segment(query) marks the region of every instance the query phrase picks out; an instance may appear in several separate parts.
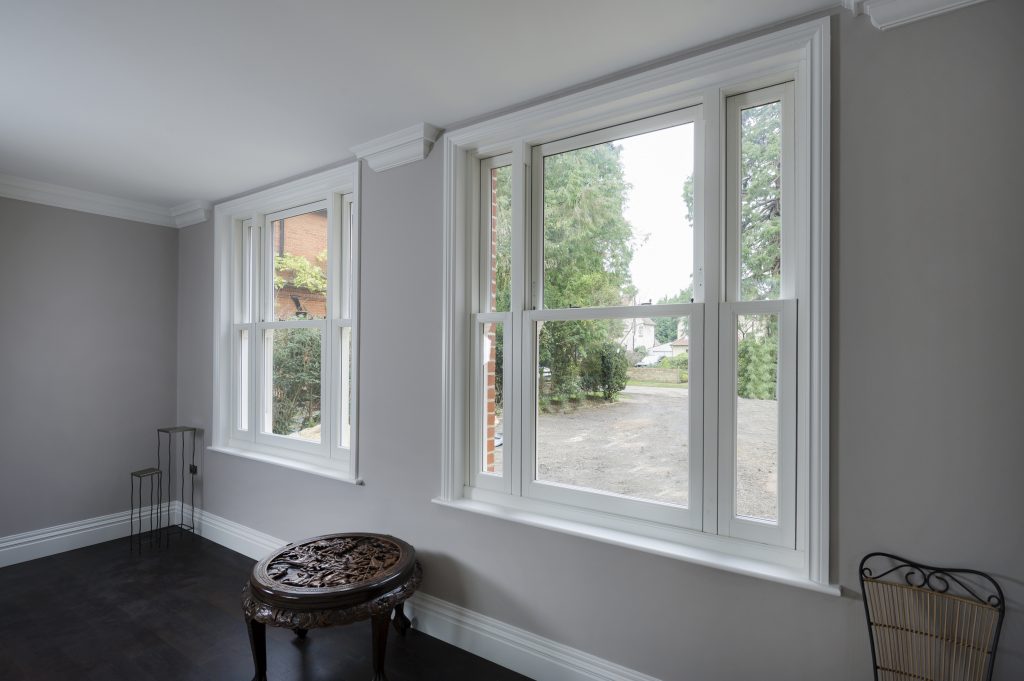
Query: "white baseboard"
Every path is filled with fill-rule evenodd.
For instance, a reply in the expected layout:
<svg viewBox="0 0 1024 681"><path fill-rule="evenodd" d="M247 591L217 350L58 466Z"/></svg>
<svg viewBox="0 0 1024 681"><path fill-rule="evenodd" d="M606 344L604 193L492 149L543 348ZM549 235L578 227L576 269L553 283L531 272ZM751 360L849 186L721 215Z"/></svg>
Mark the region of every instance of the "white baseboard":
<svg viewBox="0 0 1024 681"><path fill-rule="evenodd" d="M130 511L126 510L107 515L3 537L0 537L0 568L128 536L130 532L129 523ZM163 504L164 519L173 509L173 503ZM141 512L148 523L149 507L145 506Z"/></svg>
<svg viewBox="0 0 1024 681"><path fill-rule="evenodd" d="M562 644L473 611L421 592L413 596L409 602L414 628L434 637L531 678L546 681L658 681L658 679Z"/></svg>
<svg viewBox="0 0 1024 681"><path fill-rule="evenodd" d="M410 598L408 612L417 630L531 678L546 681L660 681L655 678L454 604L421 592ZM129 532L129 512L125 511L110 515L0 538L0 567L127 536ZM257 561L288 542L200 509L195 509L196 531L205 538ZM172 521L180 519L182 509L188 517L191 508L176 501L165 504L165 512Z"/></svg>
<svg viewBox="0 0 1024 681"><path fill-rule="evenodd" d="M196 530L200 535L207 539L255 560L259 560L267 556L270 552L283 546L288 542L227 519L197 508L195 512ZM184 508L186 516L190 513L187 504Z"/></svg>

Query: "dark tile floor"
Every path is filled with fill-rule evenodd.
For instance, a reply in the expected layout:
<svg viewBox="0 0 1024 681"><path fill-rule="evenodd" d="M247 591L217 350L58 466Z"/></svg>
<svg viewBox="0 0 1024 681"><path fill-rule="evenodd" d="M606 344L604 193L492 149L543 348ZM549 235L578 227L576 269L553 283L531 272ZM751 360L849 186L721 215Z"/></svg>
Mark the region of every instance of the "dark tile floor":
<svg viewBox="0 0 1024 681"><path fill-rule="evenodd" d="M127 540L118 540L0 569L0 679L6 681L94 680L99 681L250 681L254 672L240 604L240 589L255 561L201 538L186 535L174 537L169 547L158 549L145 546L141 555L130 552ZM298 641L288 629L267 628L269 681L367 681L372 678L370 622L360 622L352 625L311 631L306 641ZM404 638L390 632L385 667L390 681L525 681L529 679L412 629Z"/></svg>

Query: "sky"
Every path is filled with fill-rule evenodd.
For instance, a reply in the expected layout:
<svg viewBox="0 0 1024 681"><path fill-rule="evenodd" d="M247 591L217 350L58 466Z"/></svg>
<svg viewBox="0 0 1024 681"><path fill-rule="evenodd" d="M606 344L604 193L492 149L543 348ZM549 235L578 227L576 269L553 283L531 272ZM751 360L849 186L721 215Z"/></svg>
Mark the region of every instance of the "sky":
<svg viewBox="0 0 1024 681"><path fill-rule="evenodd" d="M690 284L693 267L693 231L688 222L686 206L682 196L685 180L693 174L694 156L694 125L690 123L624 139L615 143L620 147L625 179L631 186L624 215L633 227L635 240L631 272L633 282L639 290L638 303L656 302L662 297L675 294Z"/></svg>

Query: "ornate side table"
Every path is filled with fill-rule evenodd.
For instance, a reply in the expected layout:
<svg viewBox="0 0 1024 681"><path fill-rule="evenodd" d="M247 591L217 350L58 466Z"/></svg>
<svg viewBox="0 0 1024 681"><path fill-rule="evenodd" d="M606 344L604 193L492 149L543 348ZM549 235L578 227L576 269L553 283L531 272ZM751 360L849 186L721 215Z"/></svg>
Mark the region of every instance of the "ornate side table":
<svg viewBox="0 0 1024 681"><path fill-rule="evenodd" d="M411 545L393 536L361 533L344 533L319 536L290 544L257 564L242 590L242 605L248 628L255 668L254 681L267 681L265 625L290 628L302 639L309 629L345 624L366 619L372 619L373 681L387 681L383 669L389 622L394 611L393 623L398 633L405 633L410 623L403 611L403 604L419 586L422 572Z"/></svg>

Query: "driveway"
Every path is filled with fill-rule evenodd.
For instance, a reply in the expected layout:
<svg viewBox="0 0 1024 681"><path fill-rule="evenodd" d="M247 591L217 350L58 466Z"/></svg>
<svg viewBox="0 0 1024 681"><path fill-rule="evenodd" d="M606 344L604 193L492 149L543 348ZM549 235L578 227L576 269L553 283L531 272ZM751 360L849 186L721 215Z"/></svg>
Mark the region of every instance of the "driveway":
<svg viewBox="0 0 1024 681"><path fill-rule="evenodd" d="M686 505L688 500L688 443L689 397L687 388L629 386L611 403L585 403L574 410L557 413L541 413L538 418L537 443L538 479L615 493L647 500ZM739 399L737 507L743 515L772 518L776 515L776 463L775 448L777 425L775 401Z"/></svg>

